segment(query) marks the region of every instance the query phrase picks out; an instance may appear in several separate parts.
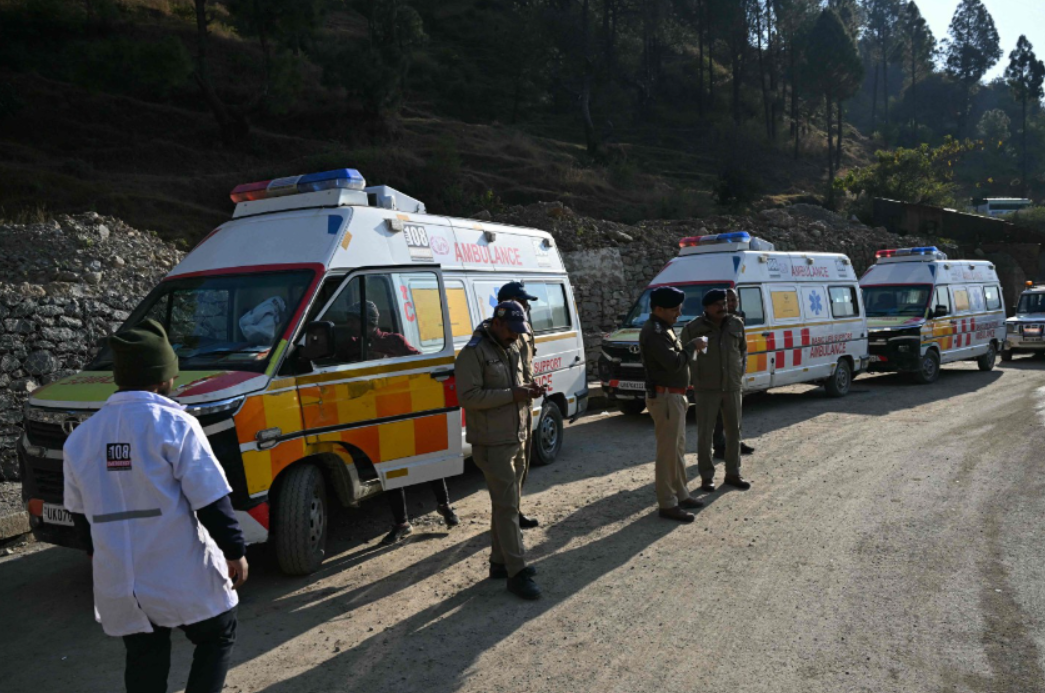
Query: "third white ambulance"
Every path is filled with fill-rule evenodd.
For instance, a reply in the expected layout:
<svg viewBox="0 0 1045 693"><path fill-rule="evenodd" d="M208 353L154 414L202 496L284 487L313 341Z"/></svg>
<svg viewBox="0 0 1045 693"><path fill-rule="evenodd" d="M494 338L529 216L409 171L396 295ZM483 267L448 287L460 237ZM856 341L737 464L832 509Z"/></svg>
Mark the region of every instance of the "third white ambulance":
<svg viewBox="0 0 1045 693"><path fill-rule="evenodd" d="M1005 315L999 279L993 263L981 260L951 260L934 246L881 250L876 253L877 262L861 278L870 331L871 371L898 371L911 373L918 383L931 383L939 377L940 364L963 360L976 360L980 370L992 370L1005 339Z"/></svg>

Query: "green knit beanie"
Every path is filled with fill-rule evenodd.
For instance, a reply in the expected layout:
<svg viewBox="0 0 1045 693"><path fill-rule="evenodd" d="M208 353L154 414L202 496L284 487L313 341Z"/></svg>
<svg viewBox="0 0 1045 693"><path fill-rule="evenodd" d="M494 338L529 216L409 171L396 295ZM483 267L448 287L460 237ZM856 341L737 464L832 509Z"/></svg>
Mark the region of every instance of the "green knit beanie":
<svg viewBox="0 0 1045 693"><path fill-rule="evenodd" d="M177 376L179 371L178 359L168 340L167 334L163 326L154 319L146 319L133 328L123 330L109 337L109 344L113 352L113 371L115 383L121 388L136 387L150 387L167 381Z"/></svg>

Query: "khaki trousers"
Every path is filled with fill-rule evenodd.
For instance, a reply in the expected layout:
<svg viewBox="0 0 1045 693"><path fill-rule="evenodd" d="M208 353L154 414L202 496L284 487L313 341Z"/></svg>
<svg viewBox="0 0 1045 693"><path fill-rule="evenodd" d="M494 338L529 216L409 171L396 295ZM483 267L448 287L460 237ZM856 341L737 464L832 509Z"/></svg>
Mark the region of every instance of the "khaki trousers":
<svg viewBox="0 0 1045 693"><path fill-rule="evenodd" d="M695 391L696 418L698 433L697 449L698 453L698 469L703 481L713 481L715 471L712 454L713 436L716 420L721 410L725 439L725 464L727 477L740 476L740 437L742 406L742 396L740 391L733 392L699 391Z"/></svg>
<svg viewBox="0 0 1045 693"><path fill-rule="evenodd" d="M472 458L485 476L492 504L491 523L491 562L505 566L509 576L513 576L526 567L522 535L519 524L519 507L520 471L525 464L523 443L492 446L473 445Z"/></svg>
<svg viewBox="0 0 1045 693"><path fill-rule="evenodd" d="M527 410L526 429L526 439L523 445L523 463L517 466L516 471L519 487L519 493L521 498L523 487L528 476L528 472L531 458L533 441L533 434L532 427L533 421L532 408Z"/></svg>
<svg viewBox="0 0 1045 693"><path fill-rule="evenodd" d="M684 394L658 393L656 398L646 398L646 406L654 422L656 441L655 486L658 504L661 509L673 508L681 501L691 497L686 487L687 479L685 465L685 425L688 402Z"/></svg>

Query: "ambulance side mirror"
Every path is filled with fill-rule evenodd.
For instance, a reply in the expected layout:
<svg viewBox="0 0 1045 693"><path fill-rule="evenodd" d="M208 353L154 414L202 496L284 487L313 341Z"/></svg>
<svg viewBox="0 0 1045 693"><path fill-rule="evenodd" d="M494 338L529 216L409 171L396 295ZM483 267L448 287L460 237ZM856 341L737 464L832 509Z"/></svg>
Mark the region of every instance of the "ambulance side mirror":
<svg viewBox="0 0 1045 693"><path fill-rule="evenodd" d="M329 321L316 321L308 324L305 329L304 342L297 352L300 357L311 361L316 361L331 357L335 354L334 324Z"/></svg>
<svg viewBox="0 0 1045 693"><path fill-rule="evenodd" d="M948 315L949 312L946 306L942 304L937 304L934 309L932 317L942 317Z"/></svg>

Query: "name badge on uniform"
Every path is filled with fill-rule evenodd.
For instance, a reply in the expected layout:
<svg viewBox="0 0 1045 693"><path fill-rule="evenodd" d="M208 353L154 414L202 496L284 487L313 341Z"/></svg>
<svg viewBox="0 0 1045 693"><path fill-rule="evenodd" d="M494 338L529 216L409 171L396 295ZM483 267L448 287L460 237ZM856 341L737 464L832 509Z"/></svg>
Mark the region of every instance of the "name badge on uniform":
<svg viewBox="0 0 1045 693"><path fill-rule="evenodd" d="M114 471L131 470L131 456L130 445L126 443L112 443L107 445L106 453L107 459L107 471Z"/></svg>

